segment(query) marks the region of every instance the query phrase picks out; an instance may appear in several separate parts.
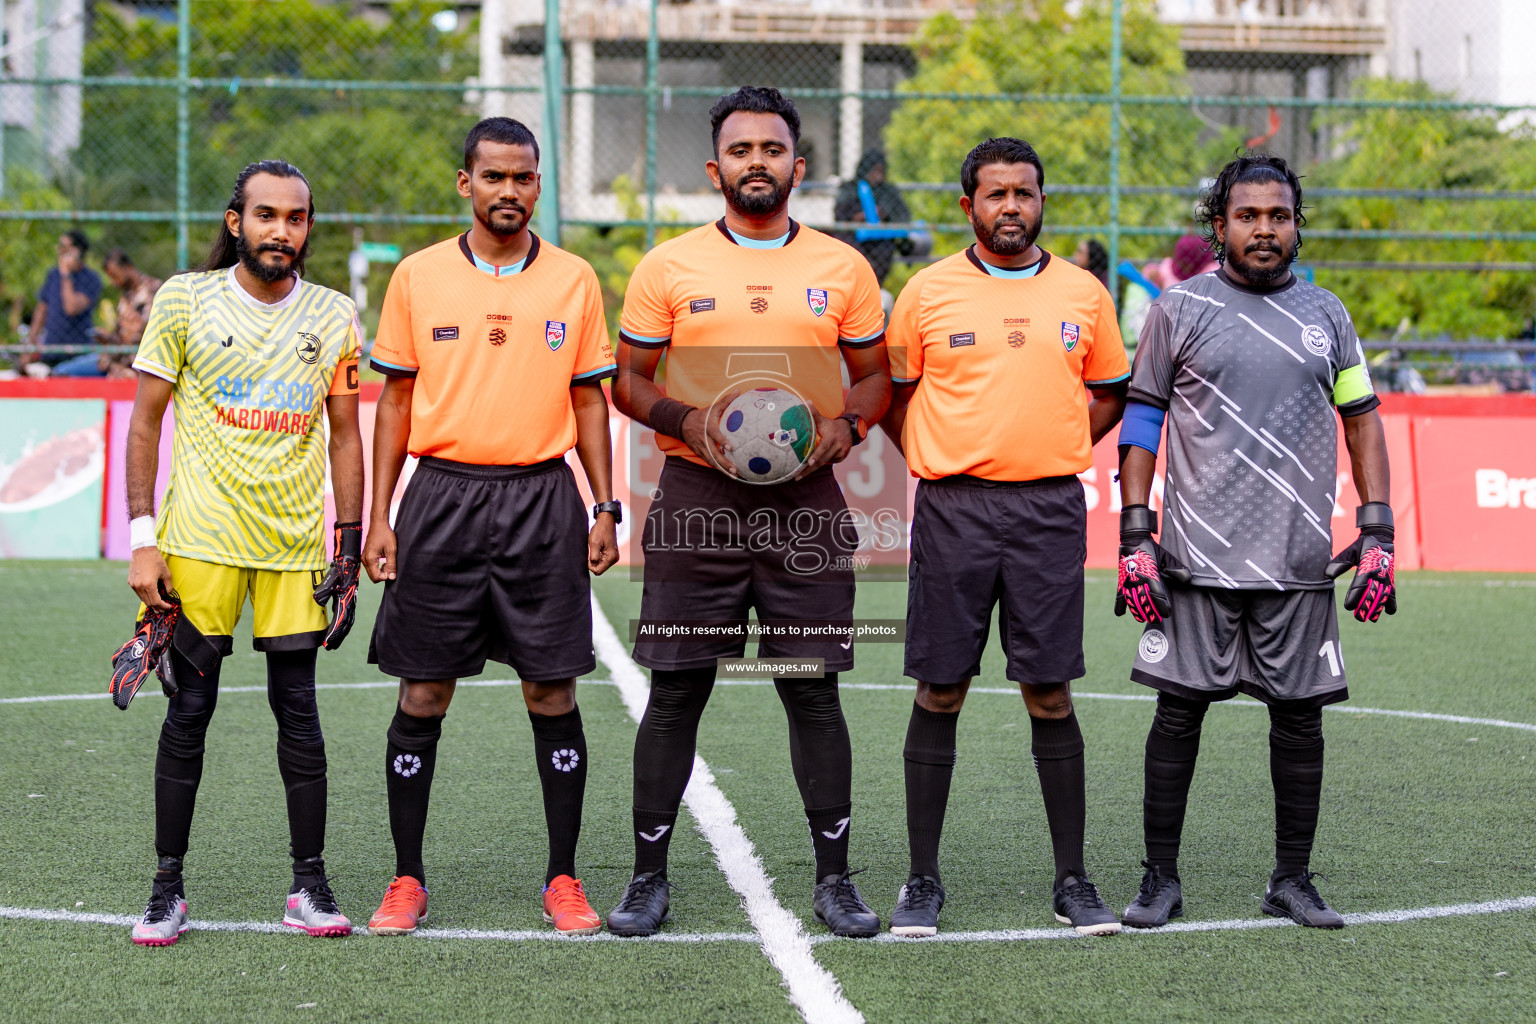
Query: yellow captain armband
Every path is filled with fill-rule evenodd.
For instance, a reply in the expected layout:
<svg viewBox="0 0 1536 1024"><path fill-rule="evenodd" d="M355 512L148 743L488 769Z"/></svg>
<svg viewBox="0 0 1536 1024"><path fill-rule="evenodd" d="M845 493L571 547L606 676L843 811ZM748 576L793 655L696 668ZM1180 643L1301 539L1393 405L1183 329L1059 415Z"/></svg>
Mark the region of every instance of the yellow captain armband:
<svg viewBox="0 0 1536 1024"><path fill-rule="evenodd" d="M1356 364L1341 371L1336 380L1332 398L1335 407L1342 407L1374 394L1370 379L1364 364Z"/></svg>

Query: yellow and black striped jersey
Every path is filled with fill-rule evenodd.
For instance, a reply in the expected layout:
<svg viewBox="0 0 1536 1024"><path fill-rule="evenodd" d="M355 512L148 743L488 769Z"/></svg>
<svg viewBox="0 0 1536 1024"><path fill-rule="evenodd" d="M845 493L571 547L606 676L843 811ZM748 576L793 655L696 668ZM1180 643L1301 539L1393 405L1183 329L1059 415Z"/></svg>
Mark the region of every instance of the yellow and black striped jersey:
<svg viewBox="0 0 1536 1024"><path fill-rule="evenodd" d="M259 302L239 285L232 269L172 276L158 291L133 368L174 383L175 428L170 482L157 520L160 551L224 565L285 571L323 568L327 559L323 522L327 448L322 406L327 396L357 393L360 332L353 300L338 292L299 280L284 301L269 305Z"/></svg>

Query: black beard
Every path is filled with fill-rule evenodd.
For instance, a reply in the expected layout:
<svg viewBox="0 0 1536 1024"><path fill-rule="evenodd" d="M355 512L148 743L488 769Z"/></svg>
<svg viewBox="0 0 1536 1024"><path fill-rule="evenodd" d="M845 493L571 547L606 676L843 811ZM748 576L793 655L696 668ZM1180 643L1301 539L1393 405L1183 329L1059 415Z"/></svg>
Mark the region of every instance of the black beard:
<svg viewBox="0 0 1536 1024"><path fill-rule="evenodd" d="M487 211L486 215L481 222L487 229L498 236L509 237L516 234L526 226L528 217L525 210L506 207L494 207ZM496 223L494 219L498 214L502 214L510 217L513 225L509 230L503 230Z"/></svg>
<svg viewBox="0 0 1536 1024"><path fill-rule="evenodd" d="M1022 218L1014 219L1004 219L1000 219L987 226L977 223L973 226L977 240L989 251L996 255L1008 257L1020 255L1027 251L1035 242L1041 229L1041 224L1037 223L1032 225ZM1024 233L1018 236L1009 236L1001 234L1000 229L1004 224L1023 225Z"/></svg>
<svg viewBox="0 0 1536 1024"><path fill-rule="evenodd" d="M1261 288L1276 284L1285 278L1299 254L1301 241L1299 233L1290 251L1280 262L1269 267L1252 264L1247 261L1247 253L1229 252L1228 257L1232 266L1244 280L1253 285Z"/></svg>
<svg viewBox="0 0 1536 1024"><path fill-rule="evenodd" d="M296 260L300 255L299 251L289 246L258 247L254 252L248 245L243 235L235 237L236 253L241 265L256 279L266 284L274 284L285 280L296 272L293 263L275 266L262 261L259 257L265 252L279 252Z"/></svg>
<svg viewBox="0 0 1536 1024"><path fill-rule="evenodd" d="M722 177L721 181L722 191L728 205L736 212L744 216L762 218L781 212L787 203L792 188L786 183L782 183L767 171L752 171L733 183ZM742 190L748 180L763 178L771 185L771 191L747 194Z"/></svg>

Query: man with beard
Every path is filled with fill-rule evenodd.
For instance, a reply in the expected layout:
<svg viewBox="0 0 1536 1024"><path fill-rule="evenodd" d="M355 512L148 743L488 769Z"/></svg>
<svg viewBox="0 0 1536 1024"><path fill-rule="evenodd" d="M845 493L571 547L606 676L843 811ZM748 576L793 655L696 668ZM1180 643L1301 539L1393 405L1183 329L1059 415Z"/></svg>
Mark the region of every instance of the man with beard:
<svg viewBox="0 0 1536 1024"><path fill-rule="evenodd" d="M410 934L428 910L422 842L441 729L459 678L481 674L488 658L517 671L530 720L550 845L542 894L544 918L562 934L591 934L602 926L575 875L588 757L575 680L594 669L589 575L605 572L617 559L616 527L623 510L612 500L608 405L600 383L615 372L598 281L587 262L537 237L528 229L541 188L538 141L524 124L495 116L475 124L465 140L457 192L471 203L474 220L469 231L409 256L396 269L387 291L371 364L388 378L376 412L373 496L364 564L373 582L387 581L368 660L402 681L383 762L397 869L369 928L373 934ZM590 528L566 455L574 445L596 502ZM408 454L420 459L390 527L392 496Z"/></svg>
<svg viewBox="0 0 1536 1024"><path fill-rule="evenodd" d="M172 612L170 597L179 598L179 623L168 653L175 683L160 736L155 769L155 844L160 860L146 914L131 930L135 944L171 945L188 926L182 870L203 764L205 735L217 701L221 657L232 654L232 634L248 593L254 610L254 649L266 653L269 701L278 723L277 759L287 797L293 873L283 924L317 935L346 935L352 930L329 889L322 857L326 826L327 762L315 697L316 648L337 649L352 626L361 534L363 464L357 414L359 327L351 299L302 279L314 215L308 180L283 160L249 164L239 175L214 247L200 271L173 276L157 292L135 361L138 387L126 445L126 477L132 553L128 582L144 603L139 614ZM153 495L160 431L166 404L176 402L173 465L157 524ZM328 574L324 530L327 448L338 518ZM144 644L130 644L113 663L137 682L150 670ZM337 598L337 614L329 623L321 601Z"/></svg>
<svg viewBox="0 0 1536 1024"><path fill-rule="evenodd" d="M961 207L974 229L976 244L915 274L897 300L888 333L895 390L884 428L904 453L917 484L910 553L905 673L918 681L904 752L911 871L891 917L891 932L905 936L933 936L945 897L938 866L938 849L956 755L957 720L987 641L993 609L1001 600L1000 629L1009 680L1018 683L1030 717L1033 750L1056 860L1052 900L1056 919L1087 935L1113 934L1121 928L1084 871L1085 783L1083 738L1073 709L1069 681L1085 674L1082 650L1086 506L1078 474L1091 466L1091 449L1120 419L1128 366L1109 295L1091 274L1037 246L1045 200L1043 163L1027 141L995 137L972 149L961 169Z"/></svg>
<svg viewBox="0 0 1536 1024"><path fill-rule="evenodd" d="M1344 604L1362 622L1395 612L1393 528L1385 437L1360 346L1348 312L1334 295L1291 274L1301 242L1302 192L1297 176L1277 156L1242 156L1225 166L1204 198L1201 213L1219 268L1173 285L1154 301L1140 338L1120 442L1122 511L1117 610L1146 623L1131 677L1159 692L1145 751L1144 831L1147 857L1140 893L1124 914L1127 926L1158 927L1183 911L1177 860L1187 800L1207 707L1242 691L1269 706L1270 769L1275 801L1275 860L1262 911L1313 927L1338 928L1345 920L1325 903L1312 883L1309 860L1318 821L1324 750L1320 709L1348 697L1331 580L1358 564ZM1336 413L1341 419L1359 498L1357 541L1330 561L1337 450ZM1164 417L1169 449L1161 535L1148 503ZM1163 574L1185 585L1164 586Z"/></svg>
<svg viewBox="0 0 1536 1024"><path fill-rule="evenodd" d="M789 219L787 201L805 173L796 151L801 120L793 103L773 88L744 87L718 101L710 112L715 158L705 163L710 179L726 200L725 217L656 247L642 260L628 284L621 324L616 407L656 431L656 444L667 456L643 537L645 570L640 626L680 620L718 624L744 623L753 609L764 623L797 623L822 632L814 642L764 638L758 656L824 660L825 677L774 680L789 719L791 762L810 830L815 859L814 914L838 936L873 936L880 926L848 875L848 848L851 829L851 743L837 692L838 673L853 666L851 635L826 635L826 627L847 627L852 619L855 588L850 558L857 539L831 465L847 456L885 411L890 390L879 289L868 263L854 248ZM635 741L633 793L634 875L619 906L608 917L610 931L623 935L653 935L669 914L667 855L681 800L692 769L699 721L715 681L717 660L744 654L745 638L693 641L639 638L633 657L652 671L649 701ZM732 392L761 386L792 387L812 405L817 442L795 479L769 487L747 485L725 457L719 418ZM654 380L663 353L668 357L664 392ZM844 395L843 365L851 383Z"/></svg>

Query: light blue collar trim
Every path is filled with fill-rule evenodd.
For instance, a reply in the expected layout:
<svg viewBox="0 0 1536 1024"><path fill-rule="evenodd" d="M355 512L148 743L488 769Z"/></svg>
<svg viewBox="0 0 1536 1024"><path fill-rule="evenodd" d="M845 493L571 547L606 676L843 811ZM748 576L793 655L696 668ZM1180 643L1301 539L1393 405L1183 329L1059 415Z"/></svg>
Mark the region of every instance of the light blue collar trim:
<svg viewBox="0 0 1536 1024"><path fill-rule="evenodd" d="M526 261L526 257L514 264L505 266L499 266L493 265L483 260L471 251L470 254L473 259L476 268L494 277L504 277L519 273L523 270Z"/></svg>
<svg viewBox="0 0 1536 1024"><path fill-rule="evenodd" d="M1044 259L1027 267L1016 269L1002 268L991 265L984 261L980 261L983 268L990 276L1008 279L1021 279L1035 276L1040 270L1044 263Z"/></svg>
<svg viewBox="0 0 1536 1024"><path fill-rule="evenodd" d="M757 249L772 249L781 248L786 245L790 235L788 231L777 239L765 240L754 239L743 236L727 228L732 238L742 247Z"/></svg>

